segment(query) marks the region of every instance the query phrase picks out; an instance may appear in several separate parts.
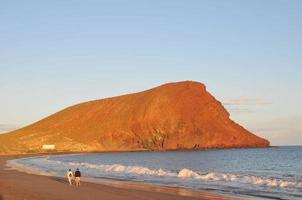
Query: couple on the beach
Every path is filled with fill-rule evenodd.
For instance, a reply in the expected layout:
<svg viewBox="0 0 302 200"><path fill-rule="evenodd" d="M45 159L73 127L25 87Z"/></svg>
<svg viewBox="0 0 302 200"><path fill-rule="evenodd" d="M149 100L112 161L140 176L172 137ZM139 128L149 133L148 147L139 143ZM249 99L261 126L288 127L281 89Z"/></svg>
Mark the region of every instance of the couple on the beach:
<svg viewBox="0 0 302 200"><path fill-rule="evenodd" d="M74 177L74 179L77 187L81 186L80 185L80 181L81 173L78 168L77 168L74 174L74 176L71 169L69 169L67 173L67 177L69 182L69 185L72 186L72 181Z"/></svg>

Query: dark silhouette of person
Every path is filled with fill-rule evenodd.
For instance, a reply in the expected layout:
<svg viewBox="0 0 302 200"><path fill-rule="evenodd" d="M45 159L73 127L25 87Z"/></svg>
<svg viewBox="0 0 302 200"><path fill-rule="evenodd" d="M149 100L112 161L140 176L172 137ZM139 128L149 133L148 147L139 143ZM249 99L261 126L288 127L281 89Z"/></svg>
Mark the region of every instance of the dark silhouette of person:
<svg viewBox="0 0 302 200"><path fill-rule="evenodd" d="M81 186L80 185L80 181L81 173L77 167L77 170L76 170L74 175L76 184L77 187Z"/></svg>

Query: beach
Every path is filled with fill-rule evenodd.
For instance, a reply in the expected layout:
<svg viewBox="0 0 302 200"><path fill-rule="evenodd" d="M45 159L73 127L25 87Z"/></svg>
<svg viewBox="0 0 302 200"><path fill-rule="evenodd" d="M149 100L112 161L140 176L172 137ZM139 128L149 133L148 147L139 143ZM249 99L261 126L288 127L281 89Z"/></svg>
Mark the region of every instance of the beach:
<svg viewBox="0 0 302 200"><path fill-rule="evenodd" d="M6 165L6 161L12 159L24 157L25 156L0 156L0 199L3 200L59 200L70 200L68 199L77 200L89 199L94 200L94 199L111 200L113 199L118 200L128 200L132 199L145 200L157 199L168 200L189 200L193 199L224 200L230 199L230 198L207 192L195 192L179 188L164 187L145 184L111 184L107 182L103 184L99 183L83 182L80 188L72 187L69 186L66 179L58 177L44 176L25 173L10 169Z"/></svg>

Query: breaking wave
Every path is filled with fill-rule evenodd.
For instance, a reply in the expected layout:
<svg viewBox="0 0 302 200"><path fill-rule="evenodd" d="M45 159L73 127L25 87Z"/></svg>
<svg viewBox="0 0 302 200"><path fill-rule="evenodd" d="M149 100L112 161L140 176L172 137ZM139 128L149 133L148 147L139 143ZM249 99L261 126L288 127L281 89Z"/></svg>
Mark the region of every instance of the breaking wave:
<svg viewBox="0 0 302 200"><path fill-rule="evenodd" d="M274 187L279 187L283 188L288 187L302 188L302 181L298 180L283 180L274 178L243 175L235 174L215 173L216 172L203 173L201 174L188 169L183 169L178 173L178 177L183 178L191 178L199 180L210 181L221 181L234 182L238 182L247 184L251 184L263 186Z"/></svg>
<svg viewBox="0 0 302 200"><path fill-rule="evenodd" d="M86 168L92 168L100 170L104 172L134 174L139 175L158 176L162 177L166 176L173 177L177 177L183 179L194 179L204 181L219 181L236 182L245 183L264 186L275 187L297 187L302 188L302 181L288 180L274 179L276 178L261 177L244 175L223 173L209 172L196 172L192 170L184 168L177 173L161 169L162 168L156 169L150 169L146 167L140 166L125 166L120 164L106 165L98 165L87 163L76 163L70 162L69 165L74 166L80 166Z"/></svg>
<svg viewBox="0 0 302 200"><path fill-rule="evenodd" d="M173 178L179 181L195 181L212 182L216 181L225 182L230 182L244 184L250 184L259 186L279 188L287 188L302 189L302 180L290 180L280 179L261 176L248 175L227 173L209 172L194 171L190 169L184 168L178 171L171 171L167 169L154 169L142 166L127 166L120 164L95 164L84 162L64 162L56 160L52 160L47 157L38 157L40 158L22 159L17 159L10 162L9 165L12 167L17 165L20 170L20 166L29 167L35 171L39 171L39 174L49 174L49 171L42 170L46 166L54 170L58 170L57 168L59 165L62 176L67 168L80 168L88 173L85 173L90 176L96 176L100 174L104 176L109 175L118 175L122 177L129 175L136 176ZM89 175L89 171L91 172Z"/></svg>

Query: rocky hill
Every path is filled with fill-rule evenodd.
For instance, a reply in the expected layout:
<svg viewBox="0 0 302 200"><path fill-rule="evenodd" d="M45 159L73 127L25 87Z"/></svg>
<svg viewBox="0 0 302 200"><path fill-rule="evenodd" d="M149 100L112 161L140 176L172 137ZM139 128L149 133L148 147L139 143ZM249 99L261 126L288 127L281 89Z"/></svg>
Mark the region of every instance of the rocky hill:
<svg viewBox="0 0 302 200"><path fill-rule="evenodd" d="M269 142L251 133L230 119L229 114L220 102L215 99L206 89L205 85L197 82L185 81L186 82L169 83L143 92L87 102L72 106L67 108L31 125L12 132L0 135L0 153L21 153L42 152L42 146L46 144L55 145L55 151L120 151L153 150L196 149L209 148L229 148L252 147L265 147L269 146Z"/></svg>

